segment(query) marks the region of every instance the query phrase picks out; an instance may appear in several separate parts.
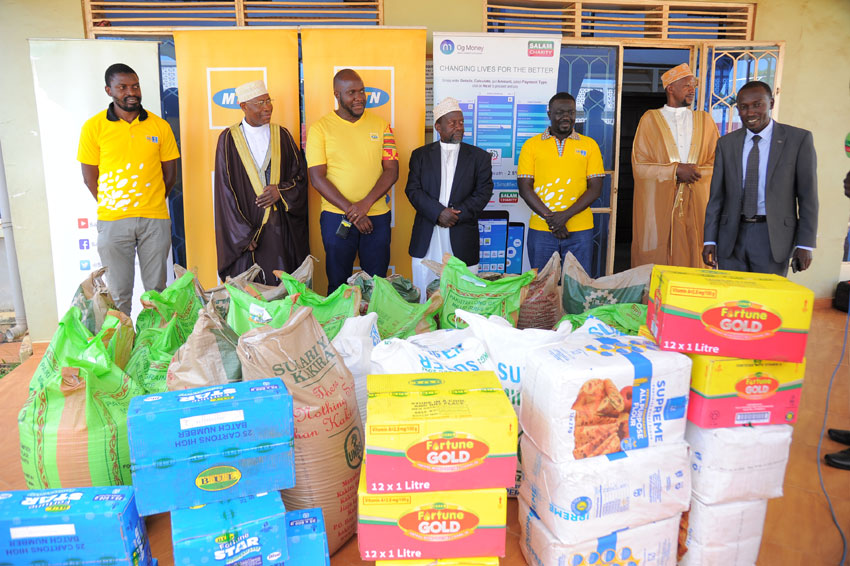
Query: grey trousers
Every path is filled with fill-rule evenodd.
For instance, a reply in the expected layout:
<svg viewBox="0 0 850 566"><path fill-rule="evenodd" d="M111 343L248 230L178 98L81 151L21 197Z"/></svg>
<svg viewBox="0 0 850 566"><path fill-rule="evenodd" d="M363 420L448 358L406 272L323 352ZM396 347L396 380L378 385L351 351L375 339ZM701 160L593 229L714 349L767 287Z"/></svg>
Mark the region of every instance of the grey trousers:
<svg viewBox="0 0 850 566"><path fill-rule="evenodd" d="M161 291L166 287L168 254L171 244L171 219L127 218L113 221L98 220L98 251L102 263L107 269L107 279L109 288L118 309L130 316L135 274L135 258L138 253L142 280L145 290Z"/></svg>
<svg viewBox="0 0 850 566"><path fill-rule="evenodd" d="M773 259L771 252L767 223L742 223L739 226L738 236L731 256L727 258L719 258L719 269L758 273L771 273L786 277L789 266L789 261L777 263Z"/></svg>

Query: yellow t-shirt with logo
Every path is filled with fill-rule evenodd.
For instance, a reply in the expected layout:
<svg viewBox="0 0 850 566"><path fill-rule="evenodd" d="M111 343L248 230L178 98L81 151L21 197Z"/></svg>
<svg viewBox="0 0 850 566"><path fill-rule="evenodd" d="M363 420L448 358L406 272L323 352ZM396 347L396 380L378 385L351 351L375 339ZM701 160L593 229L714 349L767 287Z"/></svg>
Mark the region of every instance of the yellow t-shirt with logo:
<svg viewBox="0 0 850 566"><path fill-rule="evenodd" d="M605 175L601 153L596 142L591 138L574 132L559 144L557 138L551 135L548 130L527 140L521 150L518 165L517 178L533 178L534 191L552 212L558 212L569 208L587 189L587 179ZM593 228L593 217L589 207L571 218L566 225L568 231L579 231ZM531 230L549 231L546 221L537 214L533 214L529 224Z"/></svg>
<svg viewBox="0 0 850 566"><path fill-rule="evenodd" d="M370 192L383 172L382 160L399 160L393 132L389 124L377 115L367 111L354 123L342 119L334 112L327 114L312 125L307 136L306 157L308 167L327 165L327 177L345 198L351 202L360 201ZM369 210L368 215L379 215L389 211L388 198L384 197L375 202ZM339 214L345 213L322 197L322 210Z"/></svg>
<svg viewBox="0 0 850 566"><path fill-rule="evenodd" d="M77 159L84 164L97 166L99 170L98 185L98 219L108 221L137 217L157 219L169 219L161 163L179 158L179 151L171 128L165 120L143 109L138 117L129 123L118 118L110 105L109 109L90 118L83 126L79 143Z"/></svg>

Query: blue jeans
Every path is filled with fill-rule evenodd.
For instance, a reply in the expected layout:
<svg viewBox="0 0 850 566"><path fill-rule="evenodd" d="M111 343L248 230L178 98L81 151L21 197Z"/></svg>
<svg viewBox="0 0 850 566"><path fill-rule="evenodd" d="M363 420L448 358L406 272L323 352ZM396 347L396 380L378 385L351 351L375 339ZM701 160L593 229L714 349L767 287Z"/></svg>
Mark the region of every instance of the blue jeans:
<svg viewBox="0 0 850 566"><path fill-rule="evenodd" d="M391 213L368 217L374 229L371 234L363 234L352 224L346 239L338 237L336 232L344 215L322 210L320 217L320 228L326 256L325 260L328 283L328 294L330 294L346 281L352 274L355 257L359 254L360 266L370 277L375 275L386 277L390 259L391 223Z"/></svg>
<svg viewBox="0 0 850 566"><path fill-rule="evenodd" d="M527 242L529 262L532 268L542 269L556 250L560 255L562 263L568 250L573 254L587 273L590 273L592 260L592 229L573 232L565 239L557 239L551 232L529 229Z"/></svg>

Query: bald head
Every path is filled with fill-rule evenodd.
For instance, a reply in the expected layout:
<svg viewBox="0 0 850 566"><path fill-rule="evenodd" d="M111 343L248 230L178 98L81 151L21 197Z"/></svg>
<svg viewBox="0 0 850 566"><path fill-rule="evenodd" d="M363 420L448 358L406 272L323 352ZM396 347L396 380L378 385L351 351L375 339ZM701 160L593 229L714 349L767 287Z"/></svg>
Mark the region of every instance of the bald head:
<svg viewBox="0 0 850 566"><path fill-rule="evenodd" d="M339 91L343 83L350 81L358 81L362 82L362 80L358 73L351 69L347 68L339 71L335 75L333 79L333 88L335 93Z"/></svg>
<svg viewBox="0 0 850 566"><path fill-rule="evenodd" d="M334 77L333 83L334 95L338 103L337 115L346 120L351 122L355 122L363 115L366 104L366 97L364 83L358 74L353 69L343 69L337 73Z"/></svg>

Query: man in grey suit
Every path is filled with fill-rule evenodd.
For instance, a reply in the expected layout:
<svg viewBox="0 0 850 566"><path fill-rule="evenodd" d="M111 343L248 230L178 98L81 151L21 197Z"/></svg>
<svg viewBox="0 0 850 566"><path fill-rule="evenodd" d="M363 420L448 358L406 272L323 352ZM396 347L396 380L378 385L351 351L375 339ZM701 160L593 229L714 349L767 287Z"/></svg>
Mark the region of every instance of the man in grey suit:
<svg viewBox="0 0 850 566"><path fill-rule="evenodd" d="M760 81L751 81L738 90L737 109L744 127L721 137L717 144L709 199L705 218L703 260L709 266L721 269L786 275L790 260L793 271L802 271L810 266L817 233L818 205L816 170L816 156L811 132L773 121L770 117L774 102L770 86Z"/></svg>

